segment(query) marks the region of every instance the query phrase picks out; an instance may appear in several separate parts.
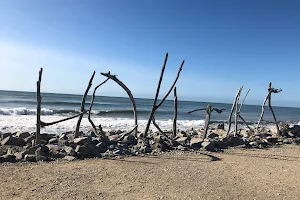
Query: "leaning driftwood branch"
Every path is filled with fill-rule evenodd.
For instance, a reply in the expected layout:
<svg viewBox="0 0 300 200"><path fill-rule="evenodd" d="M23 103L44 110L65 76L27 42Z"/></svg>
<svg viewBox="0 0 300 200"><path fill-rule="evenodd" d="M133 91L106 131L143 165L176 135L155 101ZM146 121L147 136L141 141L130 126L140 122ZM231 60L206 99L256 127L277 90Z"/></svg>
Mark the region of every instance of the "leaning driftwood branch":
<svg viewBox="0 0 300 200"><path fill-rule="evenodd" d="M206 110L208 108L201 108L197 109L187 112L187 114L190 114L197 111Z"/></svg>
<svg viewBox="0 0 300 200"><path fill-rule="evenodd" d="M135 125L133 129L128 132L125 133L121 135L121 137L117 140L118 142L123 140L126 136L131 134L133 131L137 129L138 125Z"/></svg>
<svg viewBox="0 0 300 200"><path fill-rule="evenodd" d="M164 97L156 107L156 109L161 106L163 102L164 102L171 92L176 84L179 78L180 74L180 72L181 72L185 61L183 60L179 69L177 73L177 75L175 80L172 85L170 89Z"/></svg>
<svg viewBox="0 0 300 200"><path fill-rule="evenodd" d="M235 97L234 104L233 102L232 106L228 120L228 126L229 126L228 128L227 135L229 134L231 127L231 120L233 112L236 107L237 110L236 105L236 103L238 99L238 96L239 98L241 92L243 88L243 87L244 86L240 87Z"/></svg>
<svg viewBox="0 0 300 200"><path fill-rule="evenodd" d="M249 89L246 94L239 108L238 112L238 116L243 122L247 127L247 128L253 132L255 131L249 126L245 120L240 114L242 108L245 101L247 97L249 92L250 92L250 89Z"/></svg>
<svg viewBox="0 0 300 200"><path fill-rule="evenodd" d="M262 110L261 115L258 122L256 129L258 130L260 124L263 118L265 110L265 105L268 99L269 99L270 93L268 92L267 96L266 96L262 105Z"/></svg>
<svg viewBox="0 0 300 200"><path fill-rule="evenodd" d="M88 119L94 130L97 135L97 129L91 118L91 112L92 108L95 98L95 94L98 88L104 84L110 79L108 77L107 79L95 87L95 89L94 89L90 105L88 113ZM100 134L101 134L103 137L104 133L102 129L99 129Z"/></svg>
<svg viewBox="0 0 300 200"><path fill-rule="evenodd" d="M83 111L85 112L82 112L74 116L69 117L67 118L52 122L48 123L44 122L41 121L41 127L51 126L52 125L66 121L70 120L85 114L87 111Z"/></svg>
<svg viewBox="0 0 300 200"><path fill-rule="evenodd" d="M37 95L36 93L37 101L37 111L36 116L37 114L36 130L36 134L35 145L41 144L40 143L40 134L41 122L40 118L41 112L41 95L40 93L41 83L43 68L41 68L39 72L39 78L37 82Z"/></svg>
<svg viewBox="0 0 300 200"><path fill-rule="evenodd" d="M249 92L250 92L250 89L249 89L246 94L239 108L238 113L239 115L240 113L242 108L245 101L247 97Z"/></svg>
<svg viewBox="0 0 300 200"><path fill-rule="evenodd" d="M177 115L178 107L177 103L178 103L177 95L176 86L174 89L174 110L173 125L173 138L175 138L177 133Z"/></svg>
<svg viewBox="0 0 300 200"><path fill-rule="evenodd" d="M162 80L168 57L168 52L165 57L164 63L162 69L160 76L154 101L153 102L152 109L149 115L149 117L144 133L145 137L146 137L149 130L150 124L153 118L155 112L162 104L166 99L173 89L176 84L178 79L179 79L180 73L184 64L184 60L182 63L179 69L175 80L172 85L170 89L160 102L158 105L156 105L157 103L159 93Z"/></svg>
<svg viewBox="0 0 300 200"><path fill-rule="evenodd" d="M92 76L91 77L88 85L82 99L81 106L81 112L84 112L85 111L85 107L84 107L85 105L86 97L88 93L90 88L91 88L93 79L95 75L95 71L94 71ZM78 137L80 127L81 121L83 117L83 115L80 115L78 120L74 136L75 138Z"/></svg>
<svg viewBox="0 0 300 200"><path fill-rule="evenodd" d="M133 108L135 124L135 130L134 128L135 133L134 133L136 137L137 135L137 129L138 125L137 116L137 111L135 101L131 92L125 84L118 79L115 75L111 75L110 72L108 73L102 73L100 74L108 78L113 80L114 81L125 90L129 97L131 101Z"/></svg>
<svg viewBox="0 0 300 200"><path fill-rule="evenodd" d="M144 132L146 138L150 125L151 121L153 118L155 111L156 107L156 103L158 98L159 93L161 84L163 77L167 61L168 57L168 52L165 57L164 63L162 69L159 80L157 88L155 97L153 102L152 109L150 113L148 121Z"/></svg>
<svg viewBox="0 0 300 200"><path fill-rule="evenodd" d="M165 134L164 133L160 128L158 124L157 124L155 119L155 115L153 115L152 122L153 124L161 134Z"/></svg>

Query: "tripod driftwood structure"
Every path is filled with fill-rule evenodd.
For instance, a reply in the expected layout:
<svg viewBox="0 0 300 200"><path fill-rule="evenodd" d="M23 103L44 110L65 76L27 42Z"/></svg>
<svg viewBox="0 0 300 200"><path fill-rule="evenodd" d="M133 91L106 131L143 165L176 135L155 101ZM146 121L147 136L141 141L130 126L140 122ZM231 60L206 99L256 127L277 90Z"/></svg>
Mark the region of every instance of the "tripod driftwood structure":
<svg viewBox="0 0 300 200"><path fill-rule="evenodd" d="M220 108L222 109L213 108L209 103L206 108L201 108L193 110L188 112L187 114L190 114L194 112L199 111L205 110L206 112L205 122L204 131L203 139L205 139L207 137L210 121L212 111L214 111L220 114L221 113L226 109L224 108Z"/></svg>
<svg viewBox="0 0 300 200"><path fill-rule="evenodd" d="M150 114L149 113L149 118L144 132L144 136L146 137L150 127L151 121L152 121L155 127L158 128L159 131L162 132L158 125L155 122L155 111L159 108L169 95L173 89L175 85L176 84L185 61L182 62L177 74L177 76L170 89L161 101L157 104L158 97L162 80L167 62L168 56L168 52L165 57L164 63L162 69L160 76L156 93L155 98L153 102L152 108Z"/></svg>
<svg viewBox="0 0 300 200"><path fill-rule="evenodd" d="M257 131L259 127L263 118L265 110L265 105L268 100L268 107L272 113L272 115L274 119L275 124L277 132L276 134L279 136L280 136L280 132L277 120L275 114L271 105L271 96L273 92L275 94L280 92L283 90L281 89L276 89L272 88L272 83L270 82L268 86L268 94L266 96L264 101L262 105L262 112L256 128Z"/></svg>

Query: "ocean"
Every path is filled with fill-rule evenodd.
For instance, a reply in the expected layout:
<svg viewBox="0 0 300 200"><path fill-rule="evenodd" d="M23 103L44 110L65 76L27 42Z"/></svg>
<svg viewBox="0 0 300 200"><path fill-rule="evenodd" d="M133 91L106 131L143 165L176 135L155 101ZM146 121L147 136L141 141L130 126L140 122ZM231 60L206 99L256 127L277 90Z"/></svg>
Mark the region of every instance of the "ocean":
<svg viewBox="0 0 300 200"><path fill-rule="evenodd" d="M4 91L0 91L0 131L34 131L36 120L36 94L32 92ZM132 106L129 98L117 97L97 96L93 105L92 118L96 125L100 125L105 129L123 129L127 130L131 129L134 125ZM213 112L211 118L212 125L227 121L230 112L231 104L205 102L183 101L178 100L178 121L177 125L179 129L198 128L204 127L205 111L199 111L188 115L187 112L198 108L204 108L209 104L216 108L223 108L227 109L220 114ZM42 114L41 119L45 122L50 122L65 118L79 113L82 95L42 93ZM173 100L166 100L156 112L155 117L157 122L163 130L168 130L172 129L172 122L174 110L174 104ZM283 107L273 106L274 111L278 121L286 123L297 124L300 119L300 108ZM153 99L147 99L135 98L138 112L138 119L139 129L143 130L146 124L153 103ZM261 106L255 105L244 105L242 109L241 114L248 123L254 125L257 123L261 113ZM42 132L53 133L58 133L75 130L77 119L78 118L48 127L42 129ZM85 131L90 129L91 127L86 117L84 117L81 128ZM272 115L267 107L265 110L264 120L269 121L273 121ZM88 96L86 101L85 108L88 109L90 104L91 96ZM156 129L151 126L150 128Z"/></svg>

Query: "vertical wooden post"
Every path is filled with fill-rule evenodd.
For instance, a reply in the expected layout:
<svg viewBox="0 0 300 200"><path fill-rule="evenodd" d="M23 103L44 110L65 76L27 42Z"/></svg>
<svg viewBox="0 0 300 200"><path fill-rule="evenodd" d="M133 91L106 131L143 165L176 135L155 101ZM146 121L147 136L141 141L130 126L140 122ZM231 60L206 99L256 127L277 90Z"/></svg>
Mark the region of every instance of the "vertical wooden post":
<svg viewBox="0 0 300 200"><path fill-rule="evenodd" d="M36 95L37 101L37 109L36 114L37 118L36 125L36 134L35 145L41 144L40 143L40 135L41 121L40 117L41 113L41 96L40 91L41 87L41 83L43 68L41 68L39 72L39 78L37 82L37 91Z"/></svg>
<svg viewBox="0 0 300 200"><path fill-rule="evenodd" d="M274 120L277 132L277 136L280 136L280 132L277 120L272 107L271 104L271 95L273 91L272 87L272 83L270 81L268 90L269 94L268 101L268 106L272 113Z"/></svg>
<svg viewBox="0 0 300 200"><path fill-rule="evenodd" d="M178 102L177 98L177 94L176 87L174 89L174 110L173 125L173 138L175 138L177 134L177 113L178 109L177 100Z"/></svg>
<svg viewBox="0 0 300 200"><path fill-rule="evenodd" d="M238 115L238 110L239 96L238 97L235 103L235 129L234 136L238 135L237 134L238 124L237 125Z"/></svg>
<svg viewBox="0 0 300 200"><path fill-rule="evenodd" d="M206 112L205 125L203 138L204 140L207 136L209 127L211 112L212 112L212 108L211 105L208 104L206 110Z"/></svg>

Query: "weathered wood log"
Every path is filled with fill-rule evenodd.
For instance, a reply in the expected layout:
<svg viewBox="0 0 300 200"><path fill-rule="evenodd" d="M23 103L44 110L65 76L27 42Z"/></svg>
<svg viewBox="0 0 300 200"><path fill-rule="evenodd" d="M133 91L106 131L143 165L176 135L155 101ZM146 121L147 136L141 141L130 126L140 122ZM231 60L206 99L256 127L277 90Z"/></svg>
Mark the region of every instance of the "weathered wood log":
<svg viewBox="0 0 300 200"><path fill-rule="evenodd" d="M231 120L233 112L236 107L237 110L236 106L236 103L240 95L243 88L243 87L244 86L240 87L235 97L235 99L231 109L230 114L228 120L228 128L227 135L229 134L231 127Z"/></svg>
<svg viewBox="0 0 300 200"><path fill-rule="evenodd" d="M95 71L94 71L91 77L88 85L82 99L81 106L81 112L84 112L85 110L85 105L86 97L88 93L90 88L91 88L93 79L95 75ZM84 115L80 115L77 123L75 132L74 136L75 138L78 137L79 133L80 126L83 116Z"/></svg>
<svg viewBox="0 0 300 200"><path fill-rule="evenodd" d="M42 121L41 122L41 127L51 126L52 125L66 121L70 120L85 114L86 112L87 114L87 111L83 111L85 112L82 112L74 116L69 117L67 118L52 122L47 123Z"/></svg>
<svg viewBox="0 0 300 200"><path fill-rule="evenodd" d="M114 81L125 90L131 101L133 108L134 118L135 124L134 133L136 137L138 132L137 129L138 125L137 114L136 104L133 96L131 92L127 86L114 75L111 75L109 71L108 73L102 73L100 74Z"/></svg>
<svg viewBox="0 0 300 200"><path fill-rule="evenodd" d="M35 145L41 144L40 143L40 134L41 122L40 118L41 120L41 93L40 95L41 84L43 68L40 68L38 81L37 82L37 91L36 95L37 101L37 106L36 117L37 115L36 124L36 134Z"/></svg>
<svg viewBox="0 0 300 200"><path fill-rule="evenodd" d="M88 112L88 119L93 128L95 132L95 134L99 133L97 131L97 129L94 123L91 118L91 114L92 108L95 98L95 94L98 88L107 82L110 78L107 78L107 79L95 87L93 93L90 105ZM102 129L99 129L100 135L103 136L105 135Z"/></svg>
<svg viewBox="0 0 300 200"><path fill-rule="evenodd" d="M155 112L162 104L166 99L173 89L179 78L180 74L181 71L185 61L183 61L178 71L177 76L170 89L157 106L157 102L159 94L160 88L164 73L167 62L168 56L168 52L165 57L164 63L162 68L158 84L155 97L153 103L151 111L149 115L148 121L146 126L145 129L144 134L146 138L149 128Z"/></svg>
<svg viewBox="0 0 300 200"><path fill-rule="evenodd" d="M176 86L174 89L174 109L173 124L173 138L175 138L177 134L177 115L178 107L177 102L178 104L177 95Z"/></svg>

